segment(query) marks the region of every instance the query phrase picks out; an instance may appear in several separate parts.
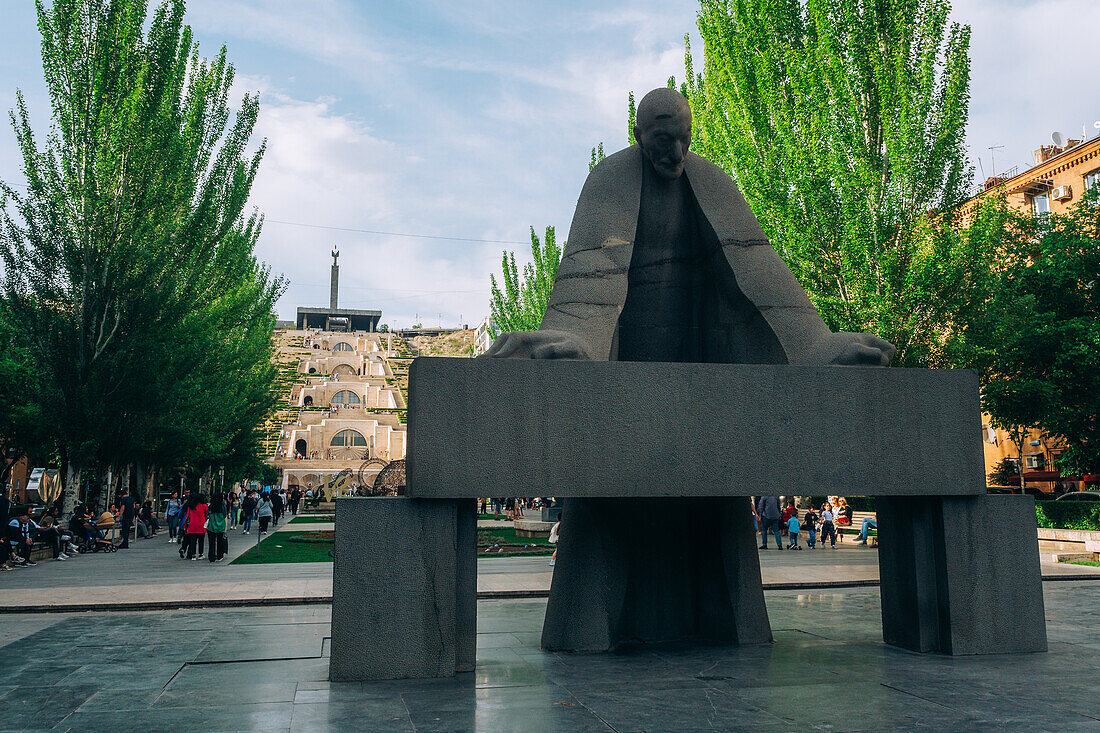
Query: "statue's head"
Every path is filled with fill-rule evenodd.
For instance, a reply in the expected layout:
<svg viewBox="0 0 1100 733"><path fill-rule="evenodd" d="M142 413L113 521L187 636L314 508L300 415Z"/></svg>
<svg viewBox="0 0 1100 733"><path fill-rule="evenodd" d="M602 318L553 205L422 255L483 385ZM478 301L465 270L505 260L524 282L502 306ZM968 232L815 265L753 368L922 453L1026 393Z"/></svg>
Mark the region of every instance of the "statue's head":
<svg viewBox="0 0 1100 733"><path fill-rule="evenodd" d="M688 102L680 92L669 88L658 88L646 94L638 105L636 113L636 123L633 130L635 138L658 175L669 180L676 179L682 174L691 139L691 112Z"/></svg>

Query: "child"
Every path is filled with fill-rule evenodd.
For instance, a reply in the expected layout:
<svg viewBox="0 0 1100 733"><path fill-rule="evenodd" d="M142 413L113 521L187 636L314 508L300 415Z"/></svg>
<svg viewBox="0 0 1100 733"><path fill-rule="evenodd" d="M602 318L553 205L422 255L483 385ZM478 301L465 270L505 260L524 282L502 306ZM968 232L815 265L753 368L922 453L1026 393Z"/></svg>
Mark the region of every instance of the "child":
<svg viewBox="0 0 1100 733"><path fill-rule="evenodd" d="M803 549L798 544L798 534L800 530L800 524L797 511L795 510L787 521L787 527L789 539L788 548L794 550L799 550Z"/></svg>
<svg viewBox="0 0 1100 733"><path fill-rule="evenodd" d="M811 505L804 516L803 524L807 525L807 546L811 549L815 549L816 545L816 524L819 518Z"/></svg>

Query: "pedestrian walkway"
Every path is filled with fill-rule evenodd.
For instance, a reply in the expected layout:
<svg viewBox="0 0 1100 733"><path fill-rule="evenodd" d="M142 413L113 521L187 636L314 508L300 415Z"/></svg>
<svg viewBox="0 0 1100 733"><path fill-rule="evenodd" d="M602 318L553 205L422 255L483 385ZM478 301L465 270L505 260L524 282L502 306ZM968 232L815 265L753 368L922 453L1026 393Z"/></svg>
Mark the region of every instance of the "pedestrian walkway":
<svg viewBox="0 0 1100 733"><path fill-rule="evenodd" d="M229 553L224 563L179 560L176 545L167 544L166 535L131 543L131 549L111 554L86 554L65 562L44 561L37 566L0 575L0 613L33 610L118 610L235 605L296 604L332 601L332 563L292 563L232 565L228 562L256 544L256 534L242 536L239 530L229 533ZM769 550L760 552L763 583L767 589L819 589L877 584L878 578L878 557L875 549L846 542L833 549L804 550L799 552ZM480 598L547 596L553 574L546 557L479 558L477 584ZM1077 578L1100 580L1100 568L1042 561L1044 579ZM283 532L322 530L332 526L282 523L264 541L276 543Z"/></svg>

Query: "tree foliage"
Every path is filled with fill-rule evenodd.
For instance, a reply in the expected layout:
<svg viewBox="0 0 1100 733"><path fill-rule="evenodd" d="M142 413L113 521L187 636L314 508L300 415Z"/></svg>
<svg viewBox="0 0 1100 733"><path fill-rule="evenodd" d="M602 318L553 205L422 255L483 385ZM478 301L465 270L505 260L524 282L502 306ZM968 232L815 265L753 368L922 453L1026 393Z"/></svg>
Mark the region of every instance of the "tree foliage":
<svg viewBox="0 0 1100 733"><path fill-rule="evenodd" d="M491 286L491 316L496 328L503 332L538 330L543 318L563 251L557 244L554 227L546 227L544 238L541 242L533 228L530 228L532 263L524 266L521 279L516 263L514 252L504 252L502 258L502 290L494 275L490 274Z"/></svg>
<svg viewBox="0 0 1100 733"><path fill-rule="evenodd" d="M697 22L704 42L705 69L696 76L688 47L685 82L681 87L693 106L693 148L734 175L762 226L833 330L874 332L898 346L895 364L909 366L940 363L942 336L956 326L956 307L970 300L988 259L984 237L963 237L954 229L956 206L969 196L972 176L965 156L964 137L969 101L969 27L949 22L950 4L944 0L787 0L766 3L754 0L702 0Z"/></svg>
<svg viewBox="0 0 1100 733"><path fill-rule="evenodd" d="M253 251L262 226L261 216L244 211L264 148L247 150L258 112L258 96L246 95L235 115L227 100L235 74L223 47L212 61L202 58L183 17L183 0L165 0L149 18L147 0L57 0L49 7L37 2L45 81L51 101L52 127L39 146L22 93L11 116L27 183L26 193L0 182L0 254L4 263L0 316L18 327L18 341L43 387L27 397L39 403L73 479L83 469L148 461L166 465L187 461L201 465L247 456L258 444L253 432L260 415L271 406L273 304L285 285L254 259Z"/></svg>
<svg viewBox="0 0 1100 733"><path fill-rule="evenodd" d="M983 406L998 427L1014 432L1035 426L1048 436L1064 440L1067 447L1060 467L1072 473L1100 473L1100 197L1094 188L1066 214L1037 217L1004 211L1001 221L1003 243L989 298L978 306L985 317L973 318L968 328L955 335L950 344L958 361L972 365L983 374Z"/></svg>

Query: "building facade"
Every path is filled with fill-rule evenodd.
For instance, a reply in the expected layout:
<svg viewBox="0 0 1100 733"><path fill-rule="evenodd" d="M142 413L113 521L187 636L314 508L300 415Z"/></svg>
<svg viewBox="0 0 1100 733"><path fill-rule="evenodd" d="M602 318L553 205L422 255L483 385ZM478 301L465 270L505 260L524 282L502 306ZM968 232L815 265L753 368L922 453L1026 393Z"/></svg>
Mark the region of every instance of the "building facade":
<svg viewBox="0 0 1100 733"><path fill-rule="evenodd" d="M297 488L323 492L326 498L353 491L365 483L369 485L387 463L404 458L406 449L405 400L395 380L389 359L393 354L393 335L374 332L334 332L319 330L290 330L280 334L281 344L299 358L288 398L287 411L297 419L281 424L272 463L282 470L282 485L289 490Z"/></svg>
<svg viewBox="0 0 1100 733"><path fill-rule="evenodd" d="M1009 206L1020 212L1039 216L1066 213L1087 190L1100 185L1100 135L1089 140L1067 139L1064 145L1043 145L1034 151L1034 166L1022 172L1013 169L986 180L983 191L963 208L971 210L985 195L1003 195ZM992 427L989 414L982 414L982 427L987 476L1007 458L1016 466L1015 475L1007 477L1012 486L1018 485L1020 457L1023 453L1025 485L1052 493L1085 489L1087 477L1064 475L1056 468L1064 447L1059 441L1046 438L1037 430L1028 430L1021 448L1015 445L1008 433Z"/></svg>

